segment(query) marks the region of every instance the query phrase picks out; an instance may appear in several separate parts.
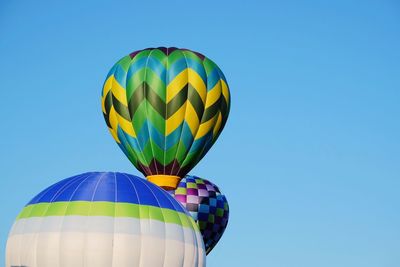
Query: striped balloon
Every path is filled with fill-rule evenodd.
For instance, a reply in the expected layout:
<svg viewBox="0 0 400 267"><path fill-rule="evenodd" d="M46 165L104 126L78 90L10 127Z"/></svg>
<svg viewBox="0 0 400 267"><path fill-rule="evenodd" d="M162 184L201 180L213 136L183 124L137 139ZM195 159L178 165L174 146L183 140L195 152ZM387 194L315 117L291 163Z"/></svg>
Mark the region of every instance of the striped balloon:
<svg viewBox="0 0 400 267"><path fill-rule="evenodd" d="M203 241L197 226L191 217L177 201L161 188L138 177L121 173L103 173L86 173L66 179L47 188L31 200L19 215L10 232L6 250L6 266L53 267L71 266L76 267L109 267L188 266L205 266L205 254Z"/></svg>
<svg viewBox="0 0 400 267"><path fill-rule="evenodd" d="M223 73L215 63L199 53L184 49L159 47L161 48L150 48L134 52L118 61L109 72L103 87L102 96L102 109L106 123L112 135L122 150L137 169L143 173L149 180L167 189L175 188L181 178L197 164L208 151L216 140L224 127L229 114L230 98L229 88Z"/></svg>

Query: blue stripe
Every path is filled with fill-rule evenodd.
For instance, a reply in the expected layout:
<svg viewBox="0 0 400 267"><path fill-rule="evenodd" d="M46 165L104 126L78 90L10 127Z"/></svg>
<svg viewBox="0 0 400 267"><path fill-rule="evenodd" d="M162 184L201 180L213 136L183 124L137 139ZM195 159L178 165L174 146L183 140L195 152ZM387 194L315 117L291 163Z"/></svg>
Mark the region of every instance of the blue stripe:
<svg viewBox="0 0 400 267"><path fill-rule="evenodd" d="M161 63L158 59L151 57L149 59L148 57L147 67L151 69L160 79L161 80L165 82L166 73L166 69L162 62Z"/></svg>
<svg viewBox="0 0 400 267"><path fill-rule="evenodd" d="M140 152L141 150L140 146L139 148L138 140L135 138L127 134L118 126L117 130L117 134L123 146L119 146L121 147L125 147L124 149L129 146L136 152ZM127 154L127 151L124 151L125 154Z"/></svg>
<svg viewBox="0 0 400 267"><path fill-rule="evenodd" d="M166 137L166 146L165 150L168 150L175 145L180 141L183 125L183 123L181 123L177 128Z"/></svg>
<svg viewBox="0 0 400 267"><path fill-rule="evenodd" d="M96 201L119 202L146 205L165 208L185 213L184 208L175 201L167 192L155 185L139 177L127 174L114 172L90 172L68 178L61 181L51 186L40 193L29 202L28 205L46 202L77 201Z"/></svg>
<svg viewBox="0 0 400 267"><path fill-rule="evenodd" d="M220 69L217 67L219 74L220 77L223 81L224 79L224 81L227 85L227 81L226 78L224 74L221 70L222 69Z"/></svg>
<svg viewBox="0 0 400 267"><path fill-rule="evenodd" d="M166 70L164 64L157 59L152 57L143 57L133 62L129 67L127 75L127 80L130 80L132 76L143 68L147 67L148 68L152 70L160 79L162 82L163 80L165 84Z"/></svg>
<svg viewBox="0 0 400 267"><path fill-rule="evenodd" d="M189 126L187 122L185 121L184 121L182 134L181 137L181 141L185 146L186 150L192 145L194 138L192 134Z"/></svg>
<svg viewBox="0 0 400 267"><path fill-rule="evenodd" d="M194 141L192 145L188 154L193 153L198 153L198 151L204 147L207 141L210 143L212 143L213 132L211 131L207 133L207 134L200 138Z"/></svg>
<svg viewBox="0 0 400 267"><path fill-rule="evenodd" d="M142 125L139 131L136 132L137 136L136 138L138 142L141 146L143 149L145 145L149 140L150 136L149 135L149 123L147 119L146 119Z"/></svg>
<svg viewBox="0 0 400 267"><path fill-rule="evenodd" d="M136 189L132 183L131 180L128 175L123 175L123 179L117 179L117 189L118 187L117 194L117 202L134 203L139 203L139 199L138 194L136 191Z"/></svg>
<svg viewBox="0 0 400 267"><path fill-rule="evenodd" d="M134 74L139 70L146 66L147 58L148 57L143 57L139 59L134 61L129 67L127 74L127 80L129 81Z"/></svg>
<svg viewBox="0 0 400 267"><path fill-rule="evenodd" d="M117 82L124 88L125 88L126 84L126 78L127 74L125 70L120 65L116 65L116 67L114 73L114 77Z"/></svg>
<svg viewBox="0 0 400 267"><path fill-rule="evenodd" d="M126 148L131 147L136 154L140 154L149 141L150 137L159 148L163 150L167 150L172 148L176 143L181 142L184 144L186 149L192 145L194 139L190 130L189 126L185 120L182 124L166 137L162 134L155 128L151 122L145 120L142 127L137 133L137 138L133 137L126 133L118 126L117 130L117 134L121 144L119 144L120 147L125 154L125 155L130 156ZM151 135L149 135L149 130Z"/></svg>
<svg viewBox="0 0 400 267"><path fill-rule="evenodd" d="M186 148L189 148L193 142L194 139L192 135L189 127L186 121L185 121L171 133L167 136L159 132L153 125L149 120L145 120L141 128L137 133L137 139L127 134L118 126L117 130L117 134L121 142L120 147L127 156L129 154L125 147L131 146L135 153L141 153L142 149L144 148L151 138L154 143L161 149L168 150L173 147L176 143L181 142L185 145Z"/></svg>
<svg viewBox="0 0 400 267"><path fill-rule="evenodd" d="M207 75L203 65L198 62L197 61L190 58L183 58L176 61L169 67L168 72L168 81L172 81L177 75L181 73L184 69L189 68L193 69L202 79L205 85L206 83L207 85Z"/></svg>
<svg viewBox="0 0 400 267"><path fill-rule="evenodd" d="M57 192L67 184L69 183L78 177L82 176L83 175L78 175L66 179L55 184L44 190L32 199L28 204L32 204L40 202L50 202L54 196L56 192Z"/></svg>
<svg viewBox="0 0 400 267"><path fill-rule="evenodd" d="M188 67L194 70L202 79L205 85L206 83L207 85L207 75L204 66L197 61L189 58L187 59Z"/></svg>
<svg viewBox="0 0 400 267"><path fill-rule="evenodd" d="M186 58L183 58L176 61L171 65L169 66L168 71L168 81L171 81L179 74L185 69L187 68L187 63L185 59Z"/></svg>
<svg viewBox="0 0 400 267"><path fill-rule="evenodd" d="M89 199L89 194L92 193L93 195L92 188L90 187L86 187L87 191L86 195L81 197L82 193L81 191L77 198L74 192L78 189L79 189L80 185L87 180L90 176L89 173L88 175L80 177L79 178L74 180L70 183L65 185L65 187L61 189L61 191L53 194L53 198L48 201L49 202L69 201L76 200L91 200L91 196Z"/></svg>
<svg viewBox="0 0 400 267"><path fill-rule="evenodd" d="M107 80L110 76L114 74L117 64L115 64L110 70L107 75L105 81L107 81Z"/></svg>
<svg viewBox="0 0 400 267"><path fill-rule="evenodd" d="M116 173L108 175L106 174L99 175L99 178L93 179L89 179L94 181L86 184L88 186L80 186L82 194L82 199L80 199L77 194L73 200L83 200L87 199L88 195L86 194L88 193L92 195L92 201L100 201L117 202L116 195L117 197L116 190L117 190L116 185Z"/></svg>
<svg viewBox="0 0 400 267"><path fill-rule="evenodd" d="M207 91L210 91L216 84L221 78L219 73L218 68L214 68L209 74L207 78Z"/></svg>

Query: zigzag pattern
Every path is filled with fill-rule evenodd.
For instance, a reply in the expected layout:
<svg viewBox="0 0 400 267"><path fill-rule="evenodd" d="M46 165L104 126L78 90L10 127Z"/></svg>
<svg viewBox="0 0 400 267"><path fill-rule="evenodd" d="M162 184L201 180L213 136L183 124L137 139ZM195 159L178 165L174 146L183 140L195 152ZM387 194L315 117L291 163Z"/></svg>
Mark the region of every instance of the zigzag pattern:
<svg viewBox="0 0 400 267"><path fill-rule="evenodd" d="M214 143L224 127L229 113L230 101L229 87L222 72L214 62L199 53L184 49L159 47L146 49L134 52L118 61L109 72L103 87L102 96L102 109L104 117L110 132L122 150L133 164L146 176L159 174L176 175L182 177L196 165L208 151Z"/></svg>

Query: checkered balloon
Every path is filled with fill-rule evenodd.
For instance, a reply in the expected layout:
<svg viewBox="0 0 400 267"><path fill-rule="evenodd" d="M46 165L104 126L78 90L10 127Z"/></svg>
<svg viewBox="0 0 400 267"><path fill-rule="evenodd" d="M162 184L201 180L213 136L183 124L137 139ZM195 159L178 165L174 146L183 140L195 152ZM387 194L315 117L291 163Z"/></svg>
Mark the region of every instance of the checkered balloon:
<svg viewBox="0 0 400 267"><path fill-rule="evenodd" d="M226 197L221 193L216 185L205 179L196 176L186 175L180 182L176 190L169 191L189 212L198 225L202 234L207 254L211 251L218 242L224 232L228 222L229 214L229 207Z"/></svg>

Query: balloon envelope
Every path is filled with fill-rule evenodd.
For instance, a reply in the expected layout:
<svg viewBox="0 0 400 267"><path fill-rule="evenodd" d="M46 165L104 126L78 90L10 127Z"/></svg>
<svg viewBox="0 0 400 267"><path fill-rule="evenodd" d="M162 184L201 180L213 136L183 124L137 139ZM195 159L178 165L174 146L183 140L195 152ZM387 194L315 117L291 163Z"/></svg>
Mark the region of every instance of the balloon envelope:
<svg viewBox="0 0 400 267"><path fill-rule="evenodd" d="M170 192L189 212L198 225L201 231L207 254L211 251L221 238L227 226L229 215L229 206L226 197L222 194L217 186L208 180L196 176L187 175L180 182L176 190L170 191Z"/></svg>
<svg viewBox="0 0 400 267"><path fill-rule="evenodd" d="M199 53L185 49L159 47L146 49L134 52L124 57L113 66L107 76L102 93L102 111L108 127L113 137L134 166L153 182L166 188L170 187L175 188L180 179L197 164L208 151L221 133L228 117L230 102L230 94L226 79L218 66L211 60Z"/></svg>
<svg viewBox="0 0 400 267"><path fill-rule="evenodd" d="M185 266L205 266L205 258L204 245L197 226L185 209L166 192L155 185L137 177L122 173L86 173L66 179L47 188L31 200L20 213L10 232L6 250L6 266L53 267L69 266L78 267Z"/></svg>

